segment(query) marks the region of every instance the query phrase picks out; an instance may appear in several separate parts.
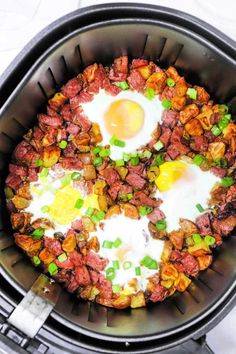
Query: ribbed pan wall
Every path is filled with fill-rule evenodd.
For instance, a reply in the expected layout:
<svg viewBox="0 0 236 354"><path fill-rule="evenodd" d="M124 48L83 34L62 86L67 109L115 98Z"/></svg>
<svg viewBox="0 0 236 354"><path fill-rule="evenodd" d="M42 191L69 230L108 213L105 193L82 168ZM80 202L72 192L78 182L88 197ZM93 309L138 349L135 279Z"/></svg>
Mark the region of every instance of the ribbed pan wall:
<svg viewBox="0 0 236 354"><path fill-rule="evenodd" d="M0 165L2 183L7 172L6 168L10 154L24 132L34 124L37 111L44 109L46 101L60 86L84 67L96 61L105 64L111 63L114 57L127 54L130 58L141 57L158 61L162 66L175 65L189 82L205 85L219 102L228 103L233 111L236 111L236 65L232 58L189 28L156 19L148 19L147 11L145 19L120 19L107 22L99 17L95 24L76 29L68 24L67 32L36 61L32 63L31 68L16 88L12 86L12 94L3 106L0 122ZM236 240L233 235L223 245L221 249L216 250L214 264L206 271L201 273L184 294L176 294L163 303L151 305L144 309L126 310L119 311L106 308L96 304L81 302L66 292L62 293L57 305L51 316L65 326L81 333L106 339L112 336L114 341L123 341L127 339L131 342L144 339L162 338L192 326L216 308L235 287L236 271ZM38 273L18 248L14 246L3 199L1 203L2 208L0 248L0 257L4 270L4 276L22 295L28 290L37 277Z"/></svg>

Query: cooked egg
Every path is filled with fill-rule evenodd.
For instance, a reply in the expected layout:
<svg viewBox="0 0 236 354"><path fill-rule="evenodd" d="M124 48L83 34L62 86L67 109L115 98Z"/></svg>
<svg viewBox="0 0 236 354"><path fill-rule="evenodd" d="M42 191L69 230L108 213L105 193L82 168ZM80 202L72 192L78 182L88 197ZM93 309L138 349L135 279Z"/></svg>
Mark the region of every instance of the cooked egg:
<svg viewBox="0 0 236 354"><path fill-rule="evenodd" d="M108 145L112 136L113 136L125 142L125 147L111 146L111 154L110 156L112 160L118 160L123 158L123 152L130 153L136 151L140 146L148 143L151 139L151 135L156 127L157 123L161 121L162 106L160 101L157 97L152 100L147 99L143 94L129 90L120 92L116 97L107 94L104 90L100 90L98 94L94 96L93 101L82 104L83 111L90 120L99 124L103 138L102 145Z"/></svg>
<svg viewBox="0 0 236 354"><path fill-rule="evenodd" d="M64 171L64 175L62 178L58 178L55 174L53 170L49 170L48 177L39 178L38 181L30 183L30 192L32 196L32 199L30 204L26 211L32 213L32 222L39 218L46 218L55 224L55 229L49 229L44 233L49 237L53 237L54 232L60 232L64 234L71 228L71 223L76 219L81 217L89 207L98 209L98 196L95 194L85 195L84 190L80 190L74 187L74 183L70 176L75 171ZM79 205L75 206L78 200L82 200L82 206Z"/></svg>
<svg viewBox="0 0 236 354"><path fill-rule="evenodd" d="M221 180L209 171L204 172L197 166L181 161L164 162L160 167L160 175L156 178L155 183L157 187L156 198L160 198L163 202L160 207L163 212L165 213L167 222L167 231L170 232L179 229L179 219L184 218L193 221L200 213L199 209L195 206L200 204L204 209L208 209L208 200L210 196L210 192L216 183Z"/></svg>
<svg viewBox="0 0 236 354"><path fill-rule="evenodd" d="M90 234L91 236L96 235L100 243L99 255L109 260L109 262L105 269L104 274L105 276L107 269L115 267L115 276L111 283L117 284L124 288L124 291L133 292L143 289L145 291L148 281L148 277L152 276L158 272L158 262L160 261L164 243L163 241L151 238L148 228L148 224L149 220L145 217L138 220L131 219L121 214L120 215L116 215L109 219L105 220L102 228L98 227L96 232ZM148 256L157 262L157 269L149 269L141 264L143 259ZM130 283L134 279L136 279L136 290L131 288ZM136 275L137 267L140 268L140 275ZM109 248L106 248L106 241L110 242Z"/></svg>

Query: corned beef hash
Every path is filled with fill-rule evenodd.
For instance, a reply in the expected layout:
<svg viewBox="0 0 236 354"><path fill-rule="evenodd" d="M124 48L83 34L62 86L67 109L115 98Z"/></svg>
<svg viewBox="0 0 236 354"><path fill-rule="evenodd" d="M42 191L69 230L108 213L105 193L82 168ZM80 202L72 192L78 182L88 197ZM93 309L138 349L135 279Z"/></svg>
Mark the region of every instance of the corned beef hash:
<svg viewBox="0 0 236 354"><path fill-rule="evenodd" d="M183 292L190 284L193 277L210 266L214 247L220 247L223 238L231 233L236 225L235 165L236 129L227 105L214 103L204 87L189 85L172 65L166 71L153 62L142 59L135 59L129 64L127 56L115 58L111 68L96 63L85 68L82 73L68 81L49 101L45 112L38 114L38 122L24 137L14 150L6 183L5 192L16 244L29 256L33 264L62 284L70 292L83 299L93 301L106 306L122 309L130 306L134 308L145 306L149 302L162 301L176 291Z"/></svg>

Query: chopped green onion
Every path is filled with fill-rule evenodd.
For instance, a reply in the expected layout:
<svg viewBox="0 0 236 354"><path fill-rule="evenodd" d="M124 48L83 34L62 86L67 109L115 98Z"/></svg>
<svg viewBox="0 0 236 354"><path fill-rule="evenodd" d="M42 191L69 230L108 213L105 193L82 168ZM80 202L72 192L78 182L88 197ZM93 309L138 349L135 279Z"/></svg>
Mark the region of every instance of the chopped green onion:
<svg viewBox="0 0 236 354"><path fill-rule="evenodd" d="M102 149L102 147L98 146L94 147L92 151L94 155L95 153L95 155L98 154Z"/></svg>
<svg viewBox="0 0 236 354"><path fill-rule="evenodd" d="M203 213L205 209L204 209L200 203L199 203L195 205L197 206L196 207L201 214L202 211Z"/></svg>
<svg viewBox="0 0 236 354"><path fill-rule="evenodd" d="M124 160L120 159L121 160L116 160L115 162L117 167L118 165L120 167L125 165L125 164Z"/></svg>
<svg viewBox="0 0 236 354"><path fill-rule="evenodd" d="M104 220L105 214L105 212L101 210L99 210L91 216L91 220L95 223L97 223L101 221L103 218Z"/></svg>
<svg viewBox="0 0 236 354"><path fill-rule="evenodd" d="M39 167L43 165L43 160L41 159L37 159L36 162L36 166Z"/></svg>
<svg viewBox="0 0 236 354"><path fill-rule="evenodd" d="M156 143L155 143L153 147L154 147L156 151L157 151L161 150L164 146L164 145L160 140Z"/></svg>
<svg viewBox="0 0 236 354"><path fill-rule="evenodd" d="M33 259L32 257L33 262L35 265L39 265L41 262L38 256L33 256Z"/></svg>
<svg viewBox="0 0 236 354"><path fill-rule="evenodd" d="M135 272L136 276L140 276L141 274L141 268L139 267L135 267Z"/></svg>
<svg viewBox="0 0 236 354"><path fill-rule="evenodd" d="M145 150L141 153L140 157L143 158L147 158L147 159L151 158L152 154L149 150Z"/></svg>
<svg viewBox="0 0 236 354"><path fill-rule="evenodd" d="M194 234L193 233L192 238L195 244L200 243L202 240L202 238L200 234Z"/></svg>
<svg viewBox="0 0 236 354"><path fill-rule="evenodd" d="M109 268L107 268L106 271L106 279L110 281L112 281L115 277L115 269L111 267Z"/></svg>
<svg viewBox="0 0 236 354"><path fill-rule="evenodd" d="M169 110L170 109L172 105L171 101L165 98L164 100L163 98L162 104L163 108L167 110Z"/></svg>
<svg viewBox="0 0 236 354"><path fill-rule="evenodd" d="M164 163L165 159L164 158L164 153L161 153L157 155L154 160L154 165L159 166Z"/></svg>
<svg viewBox="0 0 236 354"><path fill-rule="evenodd" d="M128 261L125 261L123 264L123 269L126 270L130 269L132 266L132 262Z"/></svg>
<svg viewBox="0 0 236 354"><path fill-rule="evenodd" d="M49 272L51 276L57 274L58 270L58 269L57 265L53 262L49 264L48 268L48 272Z"/></svg>
<svg viewBox="0 0 236 354"><path fill-rule="evenodd" d="M186 93L192 100L196 100L197 98L197 90L196 90L193 88L188 88Z"/></svg>
<svg viewBox="0 0 236 354"><path fill-rule="evenodd" d="M221 185L226 188L229 187L235 183L234 179L232 177L228 176L227 176L221 179Z"/></svg>
<svg viewBox="0 0 236 354"><path fill-rule="evenodd" d="M155 93L153 89L151 88L147 88L144 94L147 99L151 100L155 98Z"/></svg>
<svg viewBox="0 0 236 354"><path fill-rule="evenodd" d="M84 203L84 200L79 198L78 200L77 198L76 204L75 202L74 208L81 209Z"/></svg>
<svg viewBox="0 0 236 354"><path fill-rule="evenodd" d="M131 200L133 197L133 193L130 193L126 194L128 200Z"/></svg>
<svg viewBox="0 0 236 354"><path fill-rule="evenodd" d="M125 162L126 160L126 162L130 160L131 156L131 155L127 153L123 153L123 158Z"/></svg>
<svg viewBox="0 0 236 354"><path fill-rule="evenodd" d="M111 149L107 149L103 148L99 153L99 156L102 157L106 157L110 156L111 151L109 150Z"/></svg>
<svg viewBox="0 0 236 354"><path fill-rule="evenodd" d="M103 161L101 157L98 157L93 160L93 165L96 166L101 166L103 162Z"/></svg>
<svg viewBox="0 0 236 354"><path fill-rule="evenodd" d="M59 147L62 149L65 149L67 146L67 141L63 140L59 143Z"/></svg>
<svg viewBox="0 0 236 354"><path fill-rule="evenodd" d="M44 178L48 176L48 168L43 167L40 173L39 174L40 177Z"/></svg>
<svg viewBox="0 0 236 354"><path fill-rule="evenodd" d="M132 166L137 166L139 164L139 160L140 161L138 156L134 157L131 157L130 162Z"/></svg>
<svg viewBox="0 0 236 354"><path fill-rule="evenodd" d="M116 239L113 243L113 247L118 248L122 243L122 241L119 237L117 238Z"/></svg>
<svg viewBox="0 0 236 354"><path fill-rule="evenodd" d="M50 210L49 206L46 205L41 207L41 211L44 213L46 213Z"/></svg>
<svg viewBox="0 0 236 354"><path fill-rule="evenodd" d="M211 130L212 133L216 136L220 135L221 133L221 129L216 125L214 125Z"/></svg>
<svg viewBox="0 0 236 354"><path fill-rule="evenodd" d="M42 237L44 234L44 230L38 228L34 230L32 234L32 236L34 239L38 239L42 238Z"/></svg>
<svg viewBox="0 0 236 354"><path fill-rule="evenodd" d="M153 259L149 256L145 256L141 261L140 263L143 267L144 266L149 269L157 269L158 267L158 263Z"/></svg>
<svg viewBox="0 0 236 354"><path fill-rule="evenodd" d="M209 246L213 245L214 243L215 245L215 238L214 237L210 235L206 235L204 239L205 243Z"/></svg>
<svg viewBox="0 0 236 354"><path fill-rule="evenodd" d="M121 194L119 194L119 198L124 202L130 201L133 197L133 194L131 193L126 193L128 194L123 193Z"/></svg>
<svg viewBox="0 0 236 354"><path fill-rule="evenodd" d="M225 115L221 118L220 119L218 123L219 128L222 130L224 130L228 125L231 119L231 114L227 114Z"/></svg>
<svg viewBox="0 0 236 354"><path fill-rule="evenodd" d="M196 155L195 155L193 159L193 163L198 166L200 166L202 162L206 159L205 156L201 155L202 154L198 154Z"/></svg>
<svg viewBox="0 0 236 354"><path fill-rule="evenodd" d="M171 78L167 78L166 83L168 87L174 87L175 85L175 81Z"/></svg>
<svg viewBox="0 0 236 354"><path fill-rule="evenodd" d="M120 269L120 264L118 260L113 260L112 262L114 269L118 269L116 270Z"/></svg>
<svg viewBox="0 0 236 354"><path fill-rule="evenodd" d="M70 184L71 180L71 176L70 175L66 175L61 178L61 182L62 186L66 186Z"/></svg>
<svg viewBox="0 0 236 354"><path fill-rule="evenodd" d="M139 156L137 151L133 151L135 152L130 153L130 158L133 157L138 157Z"/></svg>
<svg viewBox="0 0 236 354"><path fill-rule="evenodd" d="M77 241L80 242L85 240L86 239L85 235L81 233L82 234L78 234L77 237Z"/></svg>
<svg viewBox="0 0 236 354"><path fill-rule="evenodd" d="M114 284L113 283L112 288L113 293L119 293L121 290L121 286L118 284Z"/></svg>
<svg viewBox="0 0 236 354"><path fill-rule="evenodd" d="M123 141L118 139L114 136L112 136L112 138L110 140L110 144L115 146L123 148L124 146L125 148L126 143Z"/></svg>
<svg viewBox="0 0 236 354"><path fill-rule="evenodd" d="M102 246L102 248L111 249L113 245L113 242L108 240L104 240Z"/></svg>
<svg viewBox="0 0 236 354"><path fill-rule="evenodd" d="M165 219L157 221L157 223L155 224L158 231L161 231L166 229L167 225L167 223Z"/></svg>
<svg viewBox="0 0 236 354"><path fill-rule="evenodd" d="M63 254L60 254L57 258L59 262L63 262L67 260L67 256L66 253L61 253Z"/></svg>
<svg viewBox="0 0 236 354"><path fill-rule="evenodd" d="M153 208L151 207L150 207L143 206L139 207L139 212L140 216L145 216L152 212Z"/></svg>
<svg viewBox="0 0 236 354"><path fill-rule="evenodd" d="M94 211L95 210L91 207L87 208L87 209L85 213L87 216L92 216L92 215Z"/></svg>
<svg viewBox="0 0 236 354"><path fill-rule="evenodd" d="M120 88L122 89L120 90L124 90L122 91L129 89L129 86L127 82L126 81L123 81L115 83L116 86Z"/></svg>
<svg viewBox="0 0 236 354"><path fill-rule="evenodd" d="M228 163L227 164L227 160L223 158L216 158L212 164L214 166L218 166L226 168Z"/></svg>
<svg viewBox="0 0 236 354"><path fill-rule="evenodd" d="M73 172L71 175L71 179L76 181L81 179L82 175L80 172Z"/></svg>
<svg viewBox="0 0 236 354"><path fill-rule="evenodd" d="M228 106L224 104L220 104L222 105L219 105L218 111L220 114L224 114L228 113Z"/></svg>

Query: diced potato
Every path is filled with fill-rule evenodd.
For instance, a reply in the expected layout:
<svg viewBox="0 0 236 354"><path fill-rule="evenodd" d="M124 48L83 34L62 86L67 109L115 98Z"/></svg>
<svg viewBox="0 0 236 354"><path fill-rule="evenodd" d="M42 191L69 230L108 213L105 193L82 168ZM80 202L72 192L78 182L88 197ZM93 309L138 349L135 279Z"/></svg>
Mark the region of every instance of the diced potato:
<svg viewBox="0 0 236 354"><path fill-rule="evenodd" d="M168 239L166 242L165 240L163 251L161 257L162 262L166 263L169 259L172 251L173 246L171 242Z"/></svg>
<svg viewBox="0 0 236 354"><path fill-rule="evenodd" d="M191 235L195 233L198 233L198 229L196 225L191 221L187 219L180 218L180 219L179 223L182 231L184 232L185 236L187 236Z"/></svg>
<svg viewBox="0 0 236 354"><path fill-rule="evenodd" d="M203 129L198 119L197 118L193 118L185 125L185 129L189 135L194 136L202 135L203 133Z"/></svg>
<svg viewBox="0 0 236 354"><path fill-rule="evenodd" d="M97 71L98 65L97 63L93 63L95 64L86 67L83 73L88 82L92 82L94 80L94 76L96 69Z"/></svg>
<svg viewBox="0 0 236 354"><path fill-rule="evenodd" d="M16 234L15 236L15 240L16 244L20 247L25 251L33 256L34 255L36 255L38 251L39 251L42 245L42 240L37 240L32 238L31 236L27 235Z"/></svg>
<svg viewBox="0 0 236 354"><path fill-rule="evenodd" d="M70 252L74 251L74 250L76 246L76 237L74 233L72 231L70 234L69 232L64 240L63 239L62 247L65 252Z"/></svg>
<svg viewBox="0 0 236 354"><path fill-rule="evenodd" d="M170 66L166 71L167 78L168 77L172 78L176 83L180 78L181 78L176 69L174 68L176 67Z"/></svg>
<svg viewBox="0 0 236 354"><path fill-rule="evenodd" d="M166 263L161 270L161 276L163 280L174 280L178 278L178 272L176 268L175 268L173 264L167 263Z"/></svg>
<svg viewBox="0 0 236 354"><path fill-rule="evenodd" d="M236 124L235 124L232 122L230 122L227 127L223 130L223 135L224 139L229 140L233 137L235 137L236 135Z"/></svg>
<svg viewBox="0 0 236 354"><path fill-rule="evenodd" d="M197 92L197 100L202 103L207 103L210 97L206 90L205 89L205 88L198 86L195 85L194 88Z"/></svg>
<svg viewBox="0 0 236 354"><path fill-rule="evenodd" d="M78 149L81 145L88 146L90 141L90 137L88 133L84 132L80 133L74 137L72 141L73 141L73 143Z"/></svg>
<svg viewBox="0 0 236 354"><path fill-rule="evenodd" d="M68 98L61 93L56 93L49 101L50 106L56 108L56 109L62 106L67 99Z"/></svg>
<svg viewBox="0 0 236 354"><path fill-rule="evenodd" d="M16 192L16 194L20 197L30 200L31 199L30 188L29 183L28 183L26 184L25 184L19 188L18 189Z"/></svg>
<svg viewBox="0 0 236 354"><path fill-rule="evenodd" d="M43 153L42 160L43 158L43 166L47 168L51 167L57 163L60 157L60 148L56 146L49 146L44 148Z"/></svg>
<svg viewBox="0 0 236 354"><path fill-rule="evenodd" d="M125 179L128 173L128 169L122 166L116 166L116 168L115 168L118 173L120 176L122 180L126 180Z"/></svg>
<svg viewBox="0 0 236 354"><path fill-rule="evenodd" d="M101 142L103 138L101 132L100 127L98 123L93 123L90 131L91 143L99 143Z"/></svg>
<svg viewBox="0 0 236 354"><path fill-rule="evenodd" d="M94 301L96 297L99 293L100 292L99 289L98 290L95 286L89 285L85 287L84 287L82 291L80 293L80 297L83 299L91 301Z"/></svg>
<svg viewBox="0 0 236 354"><path fill-rule="evenodd" d="M195 104L189 104L191 105L187 105L180 113L180 121L182 124L186 124L190 119L196 117L198 115L199 111L199 109L197 105Z"/></svg>
<svg viewBox="0 0 236 354"><path fill-rule="evenodd" d="M151 88L154 90L155 94L157 94L161 93L164 88L166 84L166 74L163 72L155 72L149 77L146 83L147 88Z"/></svg>
<svg viewBox="0 0 236 354"><path fill-rule="evenodd" d="M46 218L40 218L36 219L36 220L32 222L32 226L36 229L36 228L45 229L53 228L54 230L55 226L54 223L48 219Z"/></svg>
<svg viewBox="0 0 236 354"><path fill-rule="evenodd" d="M172 105L172 109L179 111L182 110L185 105L186 101L186 98L184 97L174 96L171 101Z"/></svg>
<svg viewBox="0 0 236 354"><path fill-rule="evenodd" d="M111 206L108 210L106 214L106 219L108 219L112 217L113 215L117 215L121 213L120 206L118 205L115 205Z"/></svg>
<svg viewBox="0 0 236 354"><path fill-rule="evenodd" d="M49 264L55 260L55 255L46 248L45 248L40 252L39 257L40 259L43 263L48 265Z"/></svg>
<svg viewBox="0 0 236 354"><path fill-rule="evenodd" d="M176 249L181 250L183 245L184 234L183 231L173 231L169 234L169 238L170 240L173 244Z"/></svg>
<svg viewBox="0 0 236 354"><path fill-rule="evenodd" d="M99 207L100 209L106 212L108 208L106 196L102 195L99 195L98 197L98 201Z"/></svg>
<svg viewBox="0 0 236 354"><path fill-rule="evenodd" d="M188 248L188 252L192 255L196 257L201 256L208 254L211 254L211 251L207 244L203 241L202 241Z"/></svg>
<svg viewBox="0 0 236 354"><path fill-rule="evenodd" d="M147 80L150 76L152 72L152 67L151 67L148 65L140 67L137 68L137 69L144 79Z"/></svg>
<svg viewBox="0 0 236 354"><path fill-rule="evenodd" d="M147 171L147 177L151 183L152 182L156 180L155 179L159 176L160 172L159 167L157 166L151 166Z"/></svg>
<svg viewBox="0 0 236 354"><path fill-rule="evenodd" d="M96 181L93 187L93 193L101 196L104 195L104 189L106 186L107 185L105 181L103 180L96 180Z"/></svg>
<svg viewBox="0 0 236 354"><path fill-rule="evenodd" d="M144 295L143 291L139 291L137 294L133 294L131 297L131 302L130 304L131 308L137 308L144 307L146 304Z"/></svg>
<svg viewBox="0 0 236 354"><path fill-rule="evenodd" d="M220 141L218 142L216 142L210 143L208 149L213 159L214 160L220 158L222 158L224 156L226 147L224 143Z"/></svg>
<svg viewBox="0 0 236 354"><path fill-rule="evenodd" d="M177 283L177 290L180 292L184 292L191 283L191 281L184 273L180 272L179 275Z"/></svg>
<svg viewBox="0 0 236 354"><path fill-rule="evenodd" d="M173 285L174 281L171 279L167 280L162 280L161 283L162 286L168 289Z"/></svg>
<svg viewBox="0 0 236 354"><path fill-rule="evenodd" d="M112 301L112 305L117 308L119 309L123 309L129 306L130 306L131 300L129 295L120 295L118 298Z"/></svg>
<svg viewBox="0 0 236 354"><path fill-rule="evenodd" d="M92 165L85 165L83 171L83 176L85 180L92 180L96 178L96 171L94 166Z"/></svg>
<svg viewBox="0 0 236 354"><path fill-rule="evenodd" d="M123 207L124 208L124 212L125 216L130 218L133 219L139 219L139 214L138 210L135 206L128 203L125 203Z"/></svg>
<svg viewBox="0 0 236 354"><path fill-rule="evenodd" d="M94 250L96 252L98 252L100 248L100 246L97 236L92 236L87 243L88 248Z"/></svg>
<svg viewBox="0 0 236 354"><path fill-rule="evenodd" d="M200 270L204 270L208 268L210 265L212 261L212 255L205 255L197 257L197 259L199 264Z"/></svg>
<svg viewBox="0 0 236 354"><path fill-rule="evenodd" d="M184 79L185 78L180 78L176 84L175 87L175 92L176 96L182 97L185 96L185 95L187 91L188 87Z"/></svg>
<svg viewBox="0 0 236 354"><path fill-rule="evenodd" d="M211 116L213 113L214 112L210 109L207 110L201 113L196 117L199 121L200 122L203 129L208 131L212 129L213 126L210 121Z"/></svg>
<svg viewBox="0 0 236 354"><path fill-rule="evenodd" d="M30 205L30 201L29 200L22 197L15 195L12 199L12 201L16 208L21 210L26 208Z"/></svg>

